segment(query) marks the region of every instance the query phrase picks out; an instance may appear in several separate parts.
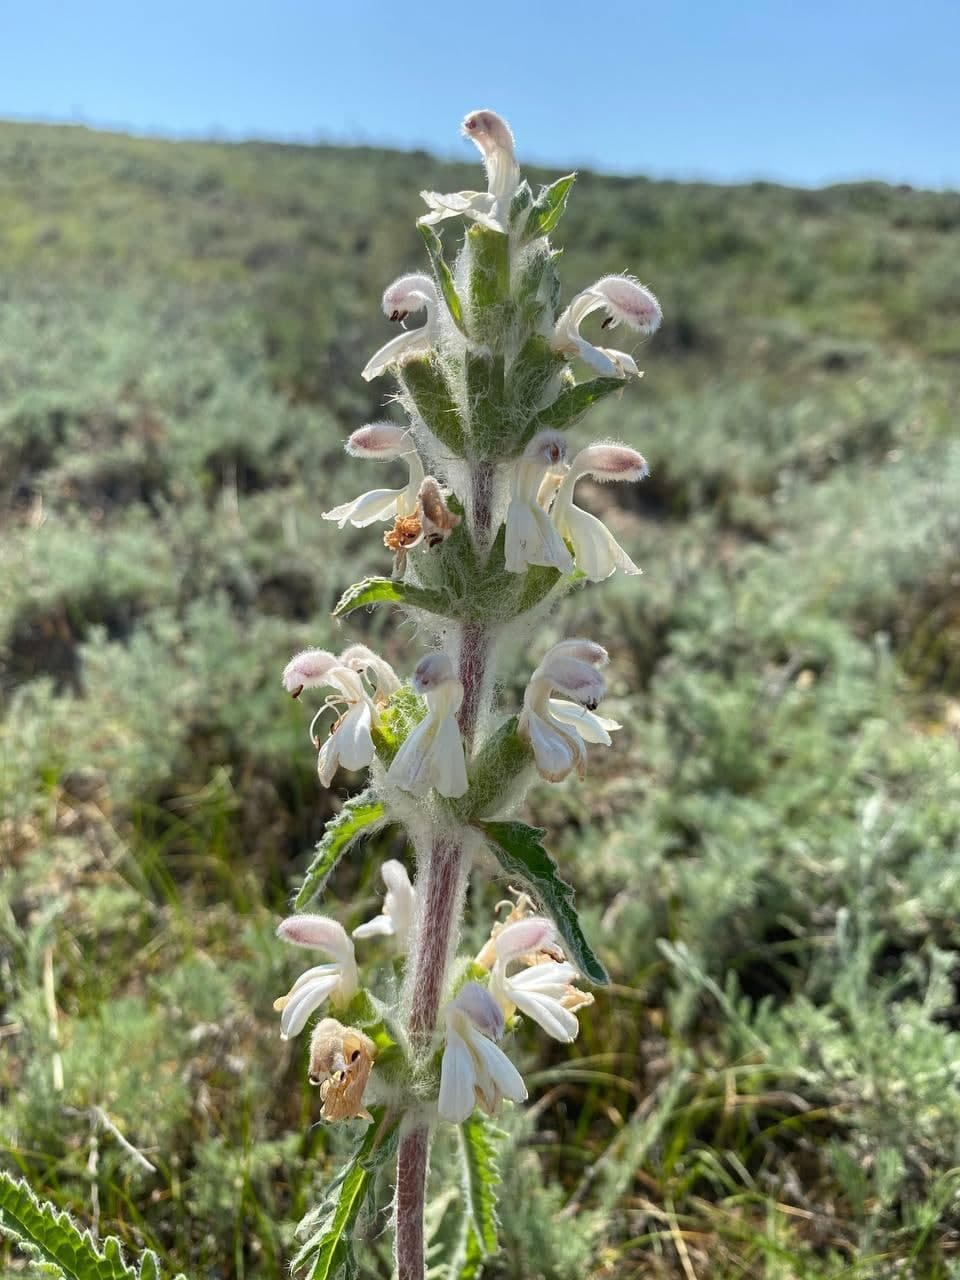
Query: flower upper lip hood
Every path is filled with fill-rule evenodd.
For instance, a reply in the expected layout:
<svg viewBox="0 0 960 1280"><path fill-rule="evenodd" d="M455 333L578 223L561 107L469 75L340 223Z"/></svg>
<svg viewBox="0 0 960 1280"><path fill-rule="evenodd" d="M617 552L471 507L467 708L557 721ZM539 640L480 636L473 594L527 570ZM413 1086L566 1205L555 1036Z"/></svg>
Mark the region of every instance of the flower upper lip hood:
<svg viewBox="0 0 960 1280"><path fill-rule="evenodd" d="M361 374L364 381L369 381L383 373L390 365L401 364L407 358L428 353L433 347L439 335L439 299L434 281L426 275L414 274L400 277L384 291L382 302L384 313L390 320L402 322L408 315L426 310L426 322L421 328L403 332L386 344L371 357Z"/></svg>
<svg viewBox="0 0 960 1280"><path fill-rule="evenodd" d="M285 918L278 927L277 936L294 945L319 950L333 957L334 963L316 966L300 975L288 993L274 1002L274 1008L281 1013L281 1037L287 1039L300 1033L314 1011L329 998L339 1007L348 1004L358 990L358 976L352 941L337 921L319 915L304 914Z"/></svg>
<svg viewBox="0 0 960 1280"><path fill-rule="evenodd" d="M513 135L506 121L491 109L481 109L468 113L461 127L462 134L476 144L482 154L487 175L488 187L487 192L467 191L446 194L422 190L421 195L430 210L417 221L424 225L430 225L447 218L461 215L501 232L506 230L507 214L510 203L520 183L520 171L516 160Z"/></svg>
<svg viewBox="0 0 960 1280"><path fill-rule="evenodd" d="M606 276L576 296L557 321L551 345L556 352L572 357L579 357L597 373L603 376L622 378L640 375L635 362L628 353L595 346L579 335L580 324L597 309L606 311L603 328L612 328L622 323L643 336L651 335L660 325L662 314L658 301L649 290L628 276Z"/></svg>

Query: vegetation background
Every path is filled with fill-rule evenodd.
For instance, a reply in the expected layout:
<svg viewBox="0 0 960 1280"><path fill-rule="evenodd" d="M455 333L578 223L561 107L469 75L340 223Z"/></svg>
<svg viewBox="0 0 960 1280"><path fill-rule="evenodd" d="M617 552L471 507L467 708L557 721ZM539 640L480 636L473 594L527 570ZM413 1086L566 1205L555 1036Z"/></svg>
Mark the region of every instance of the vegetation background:
<svg viewBox="0 0 960 1280"><path fill-rule="evenodd" d="M559 233L566 298L605 272L631 269L661 296L666 324L641 355L645 382L590 417L587 438L618 436L647 454L651 479L588 494L646 576L575 595L548 629L602 636L613 650L611 713L627 725L612 751L596 754L587 783L534 791L531 807L574 884L614 984L585 1015L574 1046L521 1039L533 1104L506 1119L502 1251L490 1279L960 1277L960 501L960 197L863 183L820 190L692 185L581 174ZM388 563L374 536L331 528L318 513L365 487L370 474L341 452L346 433L382 411L385 384L364 385L358 371L386 334L376 303L385 281L421 263L417 190L475 186L475 168L380 150L156 142L66 128L3 124L0 147L0 1162L93 1227L151 1247L195 1277L280 1277L295 1224L334 1169L342 1136L318 1126L300 1043L281 1044L271 1004L297 967L272 934L323 825L357 780L341 774L331 794L318 788L303 709L282 695L278 673L293 650L339 642L328 611L346 584ZM327 906L352 926L379 900L378 862L404 852L389 835L337 872ZM409 671L414 637L384 613L365 618L365 640ZM505 886L479 880L471 927L480 939ZM389 1276L389 1239L374 1232L363 1255L366 1276ZM440 1242L452 1187L440 1158L430 1227ZM503 698L516 701L526 666Z"/></svg>

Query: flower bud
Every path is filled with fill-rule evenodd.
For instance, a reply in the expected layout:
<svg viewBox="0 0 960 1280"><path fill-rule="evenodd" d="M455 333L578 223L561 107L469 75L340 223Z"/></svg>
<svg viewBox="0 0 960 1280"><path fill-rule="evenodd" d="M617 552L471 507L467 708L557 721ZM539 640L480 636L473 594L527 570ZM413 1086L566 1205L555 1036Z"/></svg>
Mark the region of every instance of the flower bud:
<svg viewBox="0 0 960 1280"><path fill-rule="evenodd" d="M628 276L611 275L603 278L591 286L590 292L602 295L606 305L607 315L602 327L608 328L622 322L641 334L652 334L659 326L663 315L657 299L650 291Z"/></svg>
<svg viewBox="0 0 960 1280"><path fill-rule="evenodd" d="M282 685L294 698L298 698L304 689L325 684L327 673L340 662L333 654L321 649L308 649L294 656L286 666L282 675Z"/></svg>
<svg viewBox="0 0 960 1280"><path fill-rule="evenodd" d="M425 656L418 663L412 676L412 686L417 693L424 694L456 679L456 673L451 659L446 653L435 652Z"/></svg>
<svg viewBox="0 0 960 1280"><path fill-rule="evenodd" d="M579 476L588 475L601 482L616 481L636 481L644 478L650 473L644 456L631 448L615 444L595 444L580 451L573 460L570 473L575 473Z"/></svg>
<svg viewBox="0 0 960 1280"><path fill-rule="evenodd" d="M346 452L352 456L388 460L398 457L402 453L409 451L411 447L407 430L395 424L383 421L366 425L354 431L345 443Z"/></svg>
<svg viewBox="0 0 960 1280"><path fill-rule="evenodd" d="M410 274L398 278L385 290L382 300L383 311L389 320L401 322L410 314L418 312L428 306L438 304L438 296L434 283L428 276L420 274Z"/></svg>

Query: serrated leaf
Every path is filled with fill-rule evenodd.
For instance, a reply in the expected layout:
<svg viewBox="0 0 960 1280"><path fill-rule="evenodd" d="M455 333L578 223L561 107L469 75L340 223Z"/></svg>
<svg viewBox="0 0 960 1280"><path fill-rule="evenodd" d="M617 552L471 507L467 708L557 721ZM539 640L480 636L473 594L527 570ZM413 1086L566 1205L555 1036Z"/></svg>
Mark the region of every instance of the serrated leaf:
<svg viewBox="0 0 960 1280"><path fill-rule="evenodd" d="M370 835L386 821L385 806L368 790L346 801L342 809L327 825L294 903L295 910L301 910L317 895L322 892L330 876L341 858L352 844L362 835Z"/></svg>
<svg viewBox="0 0 960 1280"><path fill-rule="evenodd" d="M525 229L525 237L534 238L548 234L557 225L565 210L570 191L577 177L576 172L558 179L547 187L542 188L529 214Z"/></svg>
<svg viewBox="0 0 960 1280"><path fill-rule="evenodd" d="M496 1159L496 1141L507 1136L486 1117L476 1114L460 1125L460 1145L464 1176L464 1192L477 1241L483 1254L494 1254L498 1248L497 1191L501 1178Z"/></svg>
<svg viewBox="0 0 960 1280"><path fill-rule="evenodd" d="M614 392L623 389L625 381L619 378L599 377L564 388L553 403L540 411L530 420L519 442L521 448L539 431L545 429L561 430L573 424L594 404Z"/></svg>
<svg viewBox="0 0 960 1280"><path fill-rule="evenodd" d="M443 368L433 356L425 356L406 360L398 371L401 382L413 401L417 411L427 427L440 442L459 456L463 455L465 448L465 432L459 409L452 392Z"/></svg>
<svg viewBox="0 0 960 1280"><path fill-rule="evenodd" d="M333 1280L350 1275L354 1262L352 1249L354 1233L361 1213L372 1188L376 1172L395 1152L400 1116L390 1116L384 1107L371 1108L373 1119L353 1156L340 1172L323 1203L305 1217L298 1228L298 1236L320 1224L298 1251L291 1263L293 1272L302 1271L308 1280Z"/></svg>
<svg viewBox="0 0 960 1280"><path fill-rule="evenodd" d="M348 587L341 597L333 611L333 617L342 617L359 608L382 603L393 603L421 609L448 617L451 603L445 593L420 587L384 577L370 577Z"/></svg>
<svg viewBox="0 0 960 1280"><path fill-rule="evenodd" d="M590 947L584 935L574 904L575 890L559 876L555 862L540 841L545 831L517 821L485 821L475 824L487 836L492 849L508 876L521 879L531 890L553 920L569 958L586 977L600 985L608 984L609 978L602 964Z"/></svg>
<svg viewBox="0 0 960 1280"><path fill-rule="evenodd" d="M89 1234L78 1228L68 1215L49 1203L40 1201L23 1180L16 1180L0 1170L0 1234L8 1236L31 1259L49 1268L54 1268L70 1280L137 1280L137 1269L125 1263L119 1241L109 1237L99 1250Z"/></svg>
<svg viewBox="0 0 960 1280"><path fill-rule="evenodd" d="M440 285L441 291L451 316L458 328L466 335L461 301L456 291L452 272L444 257L441 238L431 225L418 224L418 228L424 240Z"/></svg>

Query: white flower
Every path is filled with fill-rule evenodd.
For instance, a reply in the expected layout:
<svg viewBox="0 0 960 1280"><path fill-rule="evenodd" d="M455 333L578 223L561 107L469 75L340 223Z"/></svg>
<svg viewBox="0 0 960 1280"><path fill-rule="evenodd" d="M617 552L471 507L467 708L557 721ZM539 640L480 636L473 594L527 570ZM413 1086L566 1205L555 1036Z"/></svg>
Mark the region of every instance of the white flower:
<svg viewBox="0 0 960 1280"><path fill-rule="evenodd" d="M515 155L513 135L507 123L493 111L484 109L472 112L465 117L461 129L464 136L470 138L482 152L488 180L488 192L467 191L443 194L430 191L420 192L430 211L419 219L420 224L433 224L447 218L463 215L498 231L505 231L509 205L519 185L520 177Z"/></svg>
<svg viewBox="0 0 960 1280"><path fill-rule="evenodd" d="M428 714L410 732L397 753L387 773L387 782L423 797L433 787L441 795L451 798L463 795L468 787L463 744L457 718L464 694L463 686L456 676L450 658L444 653L432 653L420 660L414 672L412 687L426 698Z"/></svg>
<svg viewBox="0 0 960 1280"><path fill-rule="evenodd" d="M384 685L392 681L400 687L390 666L361 646L352 646L339 659L326 651L318 649L305 650L290 660L283 673L282 684L297 699L305 688L321 686L333 689L311 721L309 732L311 740L318 749L318 775L323 786L329 786L339 766L352 770L362 769L370 765L376 755L370 728L380 720L378 710L364 685L360 672L371 666L371 657L378 665L378 699L385 701ZM327 709L334 709L338 716L322 748L313 733L317 722Z"/></svg>
<svg viewBox="0 0 960 1280"><path fill-rule="evenodd" d="M568 640L555 645L546 655L531 677L524 694L523 705L518 724L518 732L532 747L536 766L541 776L550 781L561 781L575 768L580 777L584 776L586 765L585 742L610 744L609 732L620 727L616 722L592 714L605 691L604 682L597 669L607 663L609 657L601 646L587 640ZM555 691L569 695L573 702L550 696Z"/></svg>
<svg viewBox="0 0 960 1280"><path fill-rule="evenodd" d="M300 975L288 993L274 1001L274 1009L281 1012L281 1038L287 1039L297 1035L304 1027L311 1014L329 998L338 1008L347 1005L359 988L353 944L341 925L332 919L317 915L304 914L290 917L281 922L276 934L287 943L319 950L333 957L335 962L314 967Z"/></svg>
<svg viewBox="0 0 960 1280"><path fill-rule="evenodd" d="M321 518L337 522L342 529L348 522L355 527L364 527L378 520L389 521L412 514L417 509L419 488L424 478L423 466L406 430L391 423L385 422L366 425L351 434L345 445L346 451L353 456L388 461L403 457L408 466L408 484L402 489L375 489L323 513Z"/></svg>
<svg viewBox="0 0 960 1280"><path fill-rule="evenodd" d="M644 458L634 450L619 445L597 444L584 449L577 454L559 487L551 513L552 520L561 536L573 545L576 565L590 581L598 582L604 580L619 568L629 575L642 573L598 518L576 506L573 501L575 486L580 478L589 475L602 482L613 480L637 481L647 475L648 471Z"/></svg>
<svg viewBox="0 0 960 1280"><path fill-rule="evenodd" d="M381 914L354 929L351 934L356 940L377 936L395 936L398 950L406 954L415 911L416 895L405 867L401 862L391 859L381 865L381 876L387 889Z"/></svg>
<svg viewBox="0 0 960 1280"><path fill-rule="evenodd" d="M495 1114L503 1097L519 1103L526 1099L527 1091L521 1076L504 1052L493 1042L503 1034L504 1020L502 1012L489 992L477 983L469 982L462 987L456 998L446 1005L442 1012L446 1028L446 1040L442 1058L438 1110L441 1117L453 1123L461 1123L468 1119L478 1102L491 1115Z"/></svg>
<svg viewBox="0 0 960 1280"><path fill-rule="evenodd" d="M376 702L385 704L401 687L401 682L391 666L367 647L359 643L350 646L341 653L338 663L367 677L369 681L372 674L376 688Z"/></svg>
<svg viewBox="0 0 960 1280"><path fill-rule="evenodd" d="M518 461L514 463L505 532L505 567L509 572L523 573L529 565L553 566L565 574L573 569L574 561L561 536L540 500L541 490L548 499L554 490L553 475L562 465L566 447L563 437L556 431L542 431L532 438Z"/></svg>
<svg viewBox="0 0 960 1280"><path fill-rule="evenodd" d="M658 328L662 318L660 307L654 295L642 285L626 276L607 276L576 296L559 318L551 344L554 351L571 357L578 356L598 374L611 377L640 376L633 358L627 353L594 346L580 336L579 329L583 319L600 308L606 312L603 328L612 328L621 322L644 336L650 335Z"/></svg>
<svg viewBox="0 0 960 1280"><path fill-rule="evenodd" d="M506 1017L510 1017L516 1008L539 1024L553 1038L569 1044L578 1036L579 1026L574 1010L592 1003L593 996L574 987L578 972L571 964L548 957L511 976L507 972L511 963L554 946L555 932L551 921L542 917L530 917L505 926L493 940L496 960L491 973L490 990Z"/></svg>
<svg viewBox="0 0 960 1280"><path fill-rule="evenodd" d="M360 375L368 382L383 373L391 365L402 363L409 356L424 354L431 350L439 335L438 307L439 299L434 281L421 273L399 277L384 292L382 304L385 315L392 321L401 322L410 314L426 310L426 322L421 328L403 332L386 344L372 356Z"/></svg>

